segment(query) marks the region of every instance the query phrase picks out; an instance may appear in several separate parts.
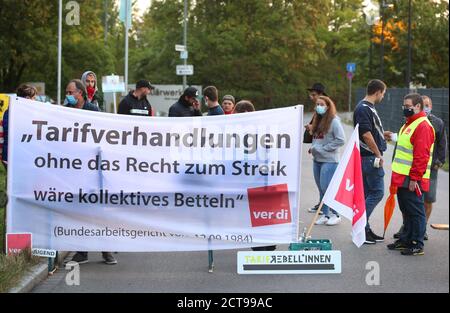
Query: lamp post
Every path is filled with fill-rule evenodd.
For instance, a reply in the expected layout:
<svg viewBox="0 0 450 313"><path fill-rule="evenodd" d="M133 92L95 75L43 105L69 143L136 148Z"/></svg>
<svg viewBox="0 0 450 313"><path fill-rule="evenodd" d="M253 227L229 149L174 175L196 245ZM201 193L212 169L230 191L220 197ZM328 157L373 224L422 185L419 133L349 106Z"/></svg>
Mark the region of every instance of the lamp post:
<svg viewBox="0 0 450 313"><path fill-rule="evenodd" d="M61 87L62 65L62 4L62 0L59 1L58 18L58 49L57 64L58 62L57 69L57 97L56 104L60 105L61 97Z"/></svg>
<svg viewBox="0 0 450 313"><path fill-rule="evenodd" d="M379 7L374 4L370 1L364 6L363 11L364 15L365 13L365 19L370 28L370 36L369 41L370 39L369 58L369 78L372 78L373 58L373 25L380 19L379 8Z"/></svg>
<svg viewBox="0 0 450 313"><path fill-rule="evenodd" d="M411 72L412 58L412 54L411 39L412 41L411 34L411 23L412 7L411 0L409 0L408 5L408 58L406 83L408 90L410 89L411 81Z"/></svg>
<svg viewBox="0 0 450 313"><path fill-rule="evenodd" d="M384 0L382 0L380 3L381 23L381 51L380 56L381 54L380 65L380 80L383 80L384 76L384 40L385 16L384 16L386 7L387 8L391 8L395 5L391 4L386 4Z"/></svg>
<svg viewBox="0 0 450 313"><path fill-rule="evenodd" d="M187 0L184 0L184 7L183 26L183 45L185 46L186 52L187 50L187 18L188 5ZM183 90L185 90L187 85L187 76L185 75L183 75ZM185 57L183 64L186 66L187 65L187 61Z"/></svg>

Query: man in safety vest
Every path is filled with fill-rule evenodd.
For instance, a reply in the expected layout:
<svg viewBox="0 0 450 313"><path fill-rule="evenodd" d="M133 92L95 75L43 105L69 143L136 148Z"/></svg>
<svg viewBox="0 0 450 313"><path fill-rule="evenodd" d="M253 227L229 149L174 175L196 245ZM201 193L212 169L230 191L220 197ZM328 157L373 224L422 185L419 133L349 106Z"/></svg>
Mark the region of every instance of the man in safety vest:
<svg viewBox="0 0 450 313"><path fill-rule="evenodd" d="M397 194L400 209L404 217L404 230L398 240L386 247L391 250L401 250L401 255L423 255L424 237L426 229L426 220L423 196L422 192L429 190L429 183L435 135L434 130L423 109L424 105L421 95L415 93L405 96L403 106L403 113L406 118L406 122L399 131L397 144L392 165L392 171L391 186L398 187Z"/></svg>

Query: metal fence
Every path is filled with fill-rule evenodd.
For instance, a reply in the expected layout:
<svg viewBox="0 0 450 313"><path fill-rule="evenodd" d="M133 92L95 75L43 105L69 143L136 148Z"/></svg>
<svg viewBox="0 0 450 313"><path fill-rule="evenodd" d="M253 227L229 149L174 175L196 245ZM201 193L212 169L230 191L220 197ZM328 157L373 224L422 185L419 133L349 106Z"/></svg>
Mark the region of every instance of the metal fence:
<svg viewBox="0 0 450 313"><path fill-rule="evenodd" d="M403 99L410 91L406 88L392 88L387 90L382 103L376 106L377 111L382 121L383 127L387 130L397 132L404 123L404 118L402 109ZM449 138L449 89L445 88L430 88L426 89L418 89L413 91L423 95L428 95L432 100L433 106L432 113L443 120L446 126L447 142ZM365 88L360 88L356 90L356 103L365 97Z"/></svg>

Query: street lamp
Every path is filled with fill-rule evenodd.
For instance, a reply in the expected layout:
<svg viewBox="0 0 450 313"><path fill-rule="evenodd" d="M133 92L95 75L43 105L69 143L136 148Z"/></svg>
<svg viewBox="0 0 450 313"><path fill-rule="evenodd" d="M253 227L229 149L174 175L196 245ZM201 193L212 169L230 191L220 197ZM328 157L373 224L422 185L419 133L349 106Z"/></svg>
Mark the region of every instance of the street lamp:
<svg viewBox="0 0 450 313"><path fill-rule="evenodd" d="M372 78L372 70L373 66L372 62L373 56L373 25L379 21L380 17L379 7L373 3L369 0L370 1L366 1L363 10L363 14L364 12L366 22L370 27L370 39L369 60L369 78Z"/></svg>
<svg viewBox="0 0 450 313"><path fill-rule="evenodd" d="M183 20L183 43L185 51L187 51L187 38L188 18L188 1L186 0L184 0ZM185 75L183 75L183 91L187 86L187 76ZM187 60L185 57L183 61L184 66L185 68L187 64Z"/></svg>
<svg viewBox="0 0 450 313"><path fill-rule="evenodd" d="M380 79L383 80L384 74L384 31L385 21L384 12L386 8L391 8L395 5L391 4L388 4L383 0L380 2L381 22L381 46L380 73Z"/></svg>
<svg viewBox="0 0 450 313"><path fill-rule="evenodd" d="M408 5L408 61L406 77L407 88L410 89L411 79L411 69L412 59L411 34L411 23L412 7L411 0L409 0Z"/></svg>

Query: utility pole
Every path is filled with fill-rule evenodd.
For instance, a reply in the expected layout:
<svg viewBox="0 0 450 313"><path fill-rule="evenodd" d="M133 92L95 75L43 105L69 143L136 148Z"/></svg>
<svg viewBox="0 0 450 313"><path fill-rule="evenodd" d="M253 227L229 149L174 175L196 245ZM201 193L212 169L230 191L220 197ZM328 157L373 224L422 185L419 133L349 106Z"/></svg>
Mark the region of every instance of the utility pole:
<svg viewBox="0 0 450 313"><path fill-rule="evenodd" d="M60 105L61 95L61 68L62 48L62 0L59 0L59 7L58 34L58 66L57 73L58 71L57 84L57 97L56 104Z"/></svg>
<svg viewBox="0 0 450 313"><path fill-rule="evenodd" d="M128 88L128 43L129 25L130 21L129 20L129 11L128 13L129 7L128 2L132 0L126 0L125 11L125 68L124 73L125 89L127 92Z"/></svg>
<svg viewBox="0 0 450 313"><path fill-rule="evenodd" d="M184 0L184 13L183 22L184 27L183 36L183 45L185 46L185 50L188 51L187 46L187 15L188 5L187 0ZM185 90L187 86L187 76L185 75L183 75L183 90ZM184 63L185 67L187 64L187 60L185 57L183 65Z"/></svg>
<svg viewBox="0 0 450 313"><path fill-rule="evenodd" d="M373 27L374 26L370 25L370 41L369 58L369 79L371 79L373 78L372 74L373 62Z"/></svg>
<svg viewBox="0 0 450 313"><path fill-rule="evenodd" d="M381 54L380 63L380 80L383 80L384 76L384 23L385 25L384 18L384 12L385 4L384 0L380 2L381 20L381 49L380 56Z"/></svg>
<svg viewBox="0 0 450 313"><path fill-rule="evenodd" d="M104 0L104 41L105 45L107 41L108 25L108 0Z"/></svg>
<svg viewBox="0 0 450 313"><path fill-rule="evenodd" d="M409 0L408 5L408 60L407 71L406 76L407 74L406 80L408 91L410 87L411 77L412 55L412 51L411 40L412 42L411 33L411 21L412 9L412 5L411 0Z"/></svg>

